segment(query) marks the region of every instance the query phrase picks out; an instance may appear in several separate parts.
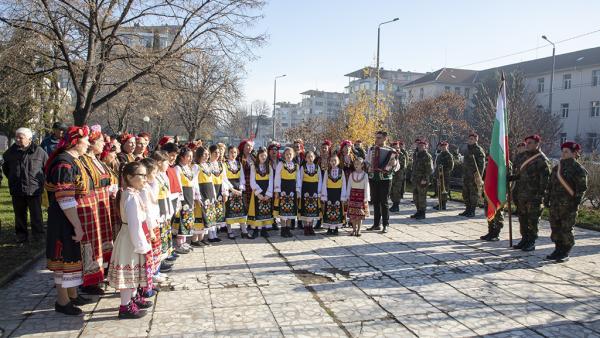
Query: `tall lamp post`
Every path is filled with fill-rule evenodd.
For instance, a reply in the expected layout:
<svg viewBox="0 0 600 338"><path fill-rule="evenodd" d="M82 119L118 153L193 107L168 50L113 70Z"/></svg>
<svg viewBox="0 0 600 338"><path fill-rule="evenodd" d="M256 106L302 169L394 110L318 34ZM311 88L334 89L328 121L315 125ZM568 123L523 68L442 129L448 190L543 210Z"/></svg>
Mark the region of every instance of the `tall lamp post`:
<svg viewBox="0 0 600 338"><path fill-rule="evenodd" d="M399 18L394 18L394 19L381 23L378 26L377 41L377 46L376 67L376 79L375 98L375 102L377 102L378 98L379 85L380 69L379 63L380 57L380 30L382 25L394 22L399 20Z"/></svg>
<svg viewBox="0 0 600 338"><path fill-rule="evenodd" d="M275 135L276 137L275 120L276 98L277 79L280 78L284 77L287 75L285 74L277 76L274 79L274 97L273 104L272 123L272 140L274 141L276 140Z"/></svg>
<svg viewBox="0 0 600 338"><path fill-rule="evenodd" d="M553 89L553 85L555 69L555 44L551 41L548 39L546 35L542 35L542 38L552 45L553 49L552 50L552 69L550 81L549 103L549 110L551 114L552 112L552 107Z"/></svg>

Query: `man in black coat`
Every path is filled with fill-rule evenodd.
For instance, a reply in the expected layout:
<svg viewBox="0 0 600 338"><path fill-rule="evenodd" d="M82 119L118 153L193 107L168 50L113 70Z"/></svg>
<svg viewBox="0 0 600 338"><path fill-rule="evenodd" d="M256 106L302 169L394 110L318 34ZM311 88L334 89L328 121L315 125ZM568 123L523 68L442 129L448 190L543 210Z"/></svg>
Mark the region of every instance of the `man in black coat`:
<svg viewBox="0 0 600 338"><path fill-rule="evenodd" d="M43 238L44 230L42 224L42 219L41 198L45 181L44 166L48 158L48 156L42 148L32 143L32 131L27 128L20 128L16 130L15 143L3 154L4 162L2 165L2 169L9 182L9 189L12 199L15 216L15 228L18 243L23 243L28 240L27 217L27 210L29 210L33 237L37 240Z"/></svg>

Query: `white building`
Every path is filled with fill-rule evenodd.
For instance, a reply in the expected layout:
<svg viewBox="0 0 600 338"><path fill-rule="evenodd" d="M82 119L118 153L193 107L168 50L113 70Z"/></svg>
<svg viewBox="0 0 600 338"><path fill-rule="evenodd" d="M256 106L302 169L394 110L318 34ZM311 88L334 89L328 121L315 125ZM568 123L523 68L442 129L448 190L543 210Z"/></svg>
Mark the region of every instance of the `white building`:
<svg viewBox="0 0 600 338"><path fill-rule="evenodd" d="M344 93L320 91L318 90L309 90L301 93L303 96L300 106L300 113L304 118L305 120L314 117L329 119L335 119L342 110L346 99L348 95Z"/></svg>
<svg viewBox="0 0 600 338"><path fill-rule="evenodd" d="M429 73L418 79L403 85L407 95L406 98L408 103L438 96L445 92L452 92L459 95L463 95L468 99L470 99L476 85L477 71L472 70L449 68L442 68L442 69Z"/></svg>

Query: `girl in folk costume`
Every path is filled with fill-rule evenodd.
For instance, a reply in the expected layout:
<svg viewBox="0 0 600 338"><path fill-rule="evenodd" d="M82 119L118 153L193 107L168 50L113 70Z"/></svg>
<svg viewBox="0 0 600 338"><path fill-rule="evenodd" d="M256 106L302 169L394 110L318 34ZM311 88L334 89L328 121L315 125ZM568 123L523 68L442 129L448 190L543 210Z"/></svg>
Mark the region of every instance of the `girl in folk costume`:
<svg viewBox="0 0 600 338"><path fill-rule="evenodd" d="M247 206L244 201L243 194L245 187L246 178L240 164L237 159L238 155L238 149L233 146L229 146L227 150L228 159L225 163L226 174L229 184L229 197L225 206L225 219L229 230L233 224L239 224L241 231L241 238L254 239L248 235L246 222L247 218Z"/></svg>
<svg viewBox="0 0 600 338"><path fill-rule="evenodd" d="M360 233L362 222L369 214L369 207L368 203L370 196L369 183L368 176L364 170L364 159L360 157L355 157L354 162L354 172L350 174L347 184L346 193L347 191L348 209L348 217L349 217L353 227L353 231L350 235L360 236Z"/></svg>
<svg viewBox="0 0 600 338"><path fill-rule="evenodd" d="M195 214L196 218L196 227L197 235L192 243L195 246L200 246L208 244L203 240L203 233L208 233L209 238L208 242L218 242L222 241L217 236L216 222L217 220L217 196L214 183L215 182L213 170L211 165L208 161L209 157L209 153L207 149L203 147L197 147L195 155L198 166L198 190L199 195L198 212Z"/></svg>
<svg viewBox="0 0 600 338"><path fill-rule="evenodd" d="M193 236L194 224L194 209L198 186L197 181L197 168L193 163L193 154L192 150L186 147L180 148L180 150L175 161L176 164L175 169L181 185L182 193L181 208L175 218L174 224L177 231L177 244L183 247L187 237Z"/></svg>
<svg viewBox="0 0 600 338"><path fill-rule="evenodd" d="M215 192L215 226L217 231L221 228L226 227L227 229L229 239L235 239L230 226L225 221L225 204L227 200L229 192L229 184L227 180L227 175L223 161L223 155L221 152L221 148L217 145L212 145L209 147L210 155L210 161L209 165L212 172L212 179Z"/></svg>
<svg viewBox="0 0 600 338"><path fill-rule="evenodd" d="M109 202L110 202L110 211L112 230L112 236L113 242L120 229L121 223L118 202L118 197L120 193L118 176L119 164L116 158L117 156L116 147L109 141L104 144L103 150L99 157L100 161L104 164L110 174L111 188L108 189L111 191ZM108 263L109 259L105 261Z"/></svg>
<svg viewBox="0 0 600 338"><path fill-rule="evenodd" d="M293 149L295 152L293 159L293 162L297 164L298 168L299 167L305 163L305 147L304 142L302 139L298 138L293 141ZM291 221L290 228L293 231L296 227L296 219L292 219ZM303 228L303 224L302 220L298 220L298 226L301 230Z"/></svg>
<svg viewBox="0 0 600 338"><path fill-rule="evenodd" d="M299 168L297 184L296 190L300 199L299 212L299 219L303 221L304 235L314 236L313 223L314 222L320 219L320 203L319 205L321 188L321 171L317 164L315 164L315 153L309 150L305 155L305 161L306 163Z"/></svg>
<svg viewBox="0 0 600 338"><path fill-rule="evenodd" d="M273 142L267 147L268 157L268 161L272 172L275 173L278 165L280 162L280 154L279 149L280 151L281 146L278 142ZM280 229L277 224L277 218L279 215L279 198L273 198L273 223L271 229L276 231Z"/></svg>
<svg viewBox="0 0 600 338"><path fill-rule="evenodd" d="M45 171L46 182L45 187L49 199L47 230L46 253L48 269L53 272L57 295L57 299L55 303L55 311L68 315L78 315L82 313L79 306L91 303L90 299L83 298L77 294L77 287L83 283L83 269L81 247L80 242L84 236L84 230L93 219L89 217L88 199L92 186L91 179L79 157L86 153L89 145L87 128L70 127L61 140L57 148L50 156L46 164Z"/></svg>
<svg viewBox="0 0 600 338"><path fill-rule="evenodd" d="M325 176L329 166L329 160L331 157L331 148L332 144L331 141L326 139L321 145L319 156L316 162L320 169L321 173L321 182L325 182ZM321 218L317 222L314 229L320 229L322 221L323 213L323 209L321 209Z"/></svg>
<svg viewBox="0 0 600 338"><path fill-rule="evenodd" d="M111 175L108 168L104 164L98 160L96 156L102 153L104 146L104 139L99 125L93 125L90 130L89 139L90 145L87 152L80 158L92 180L94 188L94 193L96 200L95 211L98 217L98 222L91 228L86 231L86 242L83 247L84 259L92 259L94 264L100 264L104 270L108 267L113 246L113 230L111 214L110 200L111 196L116 197L118 187L111 182ZM103 280L104 276L93 277L93 279L88 286L84 277L84 284L83 291L89 294L104 294L103 290L97 284Z"/></svg>
<svg viewBox="0 0 600 338"><path fill-rule="evenodd" d="M149 158L143 158L140 162L146 169L146 182L141 192L142 201L146 207L146 221L150 234L150 243L152 250L152 277L154 282L159 283L165 281L166 277L160 274L160 268L162 255L161 244L161 219L160 210L158 202L159 186L156 177L158 173L158 167L155 160Z"/></svg>
<svg viewBox="0 0 600 338"><path fill-rule="evenodd" d="M293 237L291 230L292 221L296 220L298 210L297 205L298 201L297 188L297 181L299 178L299 166L293 160L295 151L291 148L286 148L283 155L284 156L284 160L278 164L275 175L274 189L275 197L279 199L279 217L282 223L281 234L282 237Z"/></svg>
<svg viewBox="0 0 600 338"><path fill-rule="evenodd" d="M269 237L267 227L272 224L273 218L272 202L273 190L273 172L269 166L267 152L264 148L260 148L257 154L255 164L251 166L250 177L250 183L252 190L248 212L248 224L253 228L253 238L259 237L259 230L262 237Z"/></svg>
<svg viewBox="0 0 600 338"><path fill-rule="evenodd" d="M340 162L338 156L331 156L329 162L329 168L325 173L321 191L321 198L323 202L323 225L328 229L326 234L333 235L337 235L339 227L343 226L345 222L344 205L347 199L346 188L347 190L346 179L343 170L339 167Z"/></svg>
<svg viewBox="0 0 600 338"><path fill-rule="evenodd" d="M338 154L340 161L340 166L344 172L346 180L347 182L350 175L354 170L354 164L355 156L353 150L353 146L352 141L348 140L343 140L340 145L340 150Z"/></svg>
<svg viewBox="0 0 600 338"><path fill-rule="evenodd" d="M246 139L242 140L238 147L239 155L239 161L243 171L245 177L251 177L250 173L251 167L255 160L252 154L254 144L253 140ZM252 189L250 186L250 180L246 180L246 184L243 195L246 205L249 205L250 199L252 195Z"/></svg>
<svg viewBox="0 0 600 338"><path fill-rule="evenodd" d="M170 191L169 180L167 175L167 171L169 167L169 161L167 153L161 150L153 152L151 158L157 162L158 173L155 178L156 184L158 187L158 194L157 199L160 216L160 235L162 260L174 261L176 258L172 256L173 250L171 220L174 215L174 209L169 197L170 195ZM164 272L170 268L165 269L165 266L161 265L160 269Z"/></svg>
<svg viewBox="0 0 600 338"><path fill-rule="evenodd" d="M147 314L141 310L152 306L152 302L144 300L138 287L152 288L152 248L149 241L150 233L146 221L147 217L146 213L147 209L142 200L141 192L146 182L146 169L140 162L132 162L124 165L122 174L124 185L124 189L121 196L120 206L123 223L115 242L114 250L111 258L108 276L109 284L114 288L119 290L121 300L118 317L122 319L139 318Z"/></svg>
<svg viewBox="0 0 600 338"><path fill-rule="evenodd" d="M169 199L172 205L174 214L173 218L171 220L172 236L178 236L178 228L175 222L177 215L180 213L183 199L181 181L180 176L176 169L176 160L179 153L179 148L176 143L167 143L160 147L162 150L166 152L169 162L169 167L166 172L169 183L170 192ZM181 254L185 254L189 253L191 249L185 242L181 243L176 241L172 242L174 247L173 255L176 259Z"/></svg>

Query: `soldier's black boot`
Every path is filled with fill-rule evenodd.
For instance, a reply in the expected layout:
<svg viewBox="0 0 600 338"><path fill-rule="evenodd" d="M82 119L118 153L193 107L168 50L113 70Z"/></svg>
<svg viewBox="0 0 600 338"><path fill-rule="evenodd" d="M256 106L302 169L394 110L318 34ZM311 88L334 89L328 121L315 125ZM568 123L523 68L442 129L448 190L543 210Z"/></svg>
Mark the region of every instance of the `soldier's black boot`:
<svg viewBox="0 0 600 338"><path fill-rule="evenodd" d="M545 257L546 260L556 260L557 255L560 253L560 249L556 246L553 252Z"/></svg>
<svg viewBox="0 0 600 338"><path fill-rule="evenodd" d="M530 252L535 250L535 240L530 240L532 241L529 241L523 246L521 250L525 252Z"/></svg>
<svg viewBox="0 0 600 338"><path fill-rule="evenodd" d="M466 216L468 213L470 209L469 207L466 207L464 211L463 212L458 214L458 216Z"/></svg>
<svg viewBox="0 0 600 338"><path fill-rule="evenodd" d="M488 237L487 241L491 241L493 242L501 240L499 239L500 229L494 229L490 231L489 239Z"/></svg>
<svg viewBox="0 0 600 338"><path fill-rule="evenodd" d="M410 214L410 218L416 218L418 216L419 212L418 210L415 214L411 215Z"/></svg>
<svg viewBox="0 0 600 338"><path fill-rule="evenodd" d="M480 239L485 241L489 241L492 235L491 231L490 229L486 235L480 236Z"/></svg>
<svg viewBox="0 0 600 338"><path fill-rule="evenodd" d="M522 238L518 243L512 246L512 248L518 250L518 249L522 249L527 242L528 241L524 238Z"/></svg>
<svg viewBox="0 0 600 338"><path fill-rule="evenodd" d="M569 257L570 249L561 248L557 254L555 259L557 263L561 263L565 262L569 260Z"/></svg>
<svg viewBox="0 0 600 338"><path fill-rule="evenodd" d="M381 230L381 228L379 224L375 224L371 227L367 229L370 231L377 231Z"/></svg>
<svg viewBox="0 0 600 338"><path fill-rule="evenodd" d="M397 202L393 202L393 204L391 208L388 210L391 212L399 212L399 203Z"/></svg>
<svg viewBox="0 0 600 338"><path fill-rule="evenodd" d="M476 208L472 207L470 209L469 207L467 214L463 215L466 217L470 218L475 217L475 209Z"/></svg>
<svg viewBox="0 0 600 338"><path fill-rule="evenodd" d="M384 224L382 228L382 233L386 233L388 232L387 227L388 229L388 225Z"/></svg>
<svg viewBox="0 0 600 338"><path fill-rule="evenodd" d="M440 206L439 204L432 207L434 210L442 210L441 204Z"/></svg>
<svg viewBox="0 0 600 338"><path fill-rule="evenodd" d="M416 217L414 218L418 220L424 219L426 218L425 214L425 210L421 210L419 211L418 212Z"/></svg>
<svg viewBox="0 0 600 338"><path fill-rule="evenodd" d="M446 202L444 202L446 201L442 202L441 209L443 210L447 210Z"/></svg>

